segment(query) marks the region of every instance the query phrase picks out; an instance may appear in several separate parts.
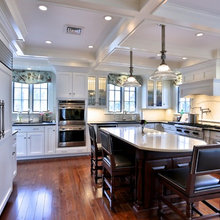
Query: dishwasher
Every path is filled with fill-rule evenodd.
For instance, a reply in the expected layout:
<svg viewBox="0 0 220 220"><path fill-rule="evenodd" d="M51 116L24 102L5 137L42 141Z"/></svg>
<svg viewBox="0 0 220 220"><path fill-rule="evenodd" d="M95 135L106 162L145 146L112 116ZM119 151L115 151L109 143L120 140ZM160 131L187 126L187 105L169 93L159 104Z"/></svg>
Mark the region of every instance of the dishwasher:
<svg viewBox="0 0 220 220"><path fill-rule="evenodd" d="M97 143L100 143L101 142L100 135L100 129L103 128L114 127L118 127L118 124L114 123L105 123L101 124L97 124Z"/></svg>

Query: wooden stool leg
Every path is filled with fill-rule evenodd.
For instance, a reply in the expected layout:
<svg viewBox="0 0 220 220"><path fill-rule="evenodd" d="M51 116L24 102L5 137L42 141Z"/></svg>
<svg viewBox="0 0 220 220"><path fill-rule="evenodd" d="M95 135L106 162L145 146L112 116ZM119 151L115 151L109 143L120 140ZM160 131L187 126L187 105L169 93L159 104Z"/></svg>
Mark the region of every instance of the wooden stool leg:
<svg viewBox="0 0 220 220"><path fill-rule="evenodd" d="M114 195L115 191L114 193L115 189L114 191L115 181L115 177L111 177L111 182L110 197L110 201L111 199L110 204L110 208L113 209L114 205Z"/></svg>
<svg viewBox="0 0 220 220"><path fill-rule="evenodd" d="M187 202L186 207L186 213L187 219L191 220L192 218L193 213L192 208L192 203Z"/></svg>
<svg viewBox="0 0 220 220"><path fill-rule="evenodd" d="M93 152L91 152L91 176L93 173Z"/></svg>
<svg viewBox="0 0 220 220"><path fill-rule="evenodd" d="M158 201L158 215L159 219L162 219L162 211L163 213L162 206L162 200L161 199L163 195L163 185L161 182L159 186Z"/></svg>
<svg viewBox="0 0 220 220"><path fill-rule="evenodd" d="M98 173L98 159L96 155L95 160L95 182L97 185Z"/></svg>

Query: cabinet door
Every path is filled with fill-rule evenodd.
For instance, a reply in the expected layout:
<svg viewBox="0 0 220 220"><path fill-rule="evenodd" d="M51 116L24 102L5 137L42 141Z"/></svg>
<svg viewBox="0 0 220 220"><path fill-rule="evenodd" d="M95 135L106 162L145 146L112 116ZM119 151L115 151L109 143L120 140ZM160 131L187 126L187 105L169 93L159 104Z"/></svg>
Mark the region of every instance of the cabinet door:
<svg viewBox="0 0 220 220"><path fill-rule="evenodd" d="M155 90L156 88L155 94L156 98L155 96L156 104L155 102L156 106L157 107L162 107L162 93L163 89L162 91L163 86L162 81L156 81L155 84Z"/></svg>
<svg viewBox="0 0 220 220"><path fill-rule="evenodd" d="M72 73L58 73L56 77L56 85L57 93L57 97L64 98L71 98L73 94L72 93Z"/></svg>
<svg viewBox="0 0 220 220"><path fill-rule="evenodd" d="M12 172L12 176L13 180L15 176L16 176L17 172L17 165L16 150L16 134L12 136L11 139L11 143L12 141L11 146L12 146L11 149L11 158Z"/></svg>
<svg viewBox="0 0 220 220"><path fill-rule="evenodd" d="M99 77L98 80L98 105L101 106L106 106L106 96L107 82L106 77Z"/></svg>
<svg viewBox="0 0 220 220"><path fill-rule="evenodd" d="M171 82L169 81L163 81L162 96L162 107L165 108L170 108L171 104L172 97L171 99L170 95L171 97Z"/></svg>
<svg viewBox="0 0 220 220"><path fill-rule="evenodd" d="M148 96L148 105L149 107L153 107L155 104L154 88L154 81L149 80L147 83L148 84L147 88Z"/></svg>
<svg viewBox="0 0 220 220"><path fill-rule="evenodd" d="M88 77L88 105L91 106L95 106L96 104L96 77Z"/></svg>
<svg viewBox="0 0 220 220"><path fill-rule="evenodd" d="M26 133L22 133L18 132L16 136L17 136L16 140L17 150L17 154L18 158L20 156L27 156L27 135Z"/></svg>
<svg viewBox="0 0 220 220"><path fill-rule="evenodd" d="M45 128L45 154L53 154L55 153L56 143L56 127L54 126L49 126Z"/></svg>
<svg viewBox="0 0 220 220"><path fill-rule="evenodd" d="M73 93L72 97L75 98L80 98L85 99L87 96L87 76L82 74L78 74L74 73L73 76L72 81L73 79L72 83L73 87L72 86L73 90L72 95Z"/></svg>
<svg viewBox="0 0 220 220"><path fill-rule="evenodd" d="M37 155L43 155L44 153L44 133L42 132L35 132L31 133L28 133L28 142L27 140L28 144L27 146L28 150L28 155L32 156Z"/></svg>
<svg viewBox="0 0 220 220"><path fill-rule="evenodd" d="M6 203L12 191L12 176L11 157L11 142L9 137L5 139L0 141L0 216Z"/></svg>

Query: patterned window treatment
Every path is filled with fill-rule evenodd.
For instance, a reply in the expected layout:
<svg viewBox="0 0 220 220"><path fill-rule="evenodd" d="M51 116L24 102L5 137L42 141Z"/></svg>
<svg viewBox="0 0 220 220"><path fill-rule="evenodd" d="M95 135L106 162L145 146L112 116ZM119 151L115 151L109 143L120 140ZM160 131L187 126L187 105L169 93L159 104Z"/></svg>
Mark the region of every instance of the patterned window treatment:
<svg viewBox="0 0 220 220"><path fill-rule="evenodd" d="M12 78L13 82L23 83L30 84L46 83L50 83L52 80L53 73L48 71L38 71L20 70L13 70L12 74Z"/></svg>
<svg viewBox="0 0 220 220"><path fill-rule="evenodd" d="M129 76L130 75L125 75L119 74L109 73L108 76L108 84L112 84L116 86L122 87L124 83L127 79ZM143 84L143 80L141 76L134 75L136 76L134 76L138 82L142 85Z"/></svg>

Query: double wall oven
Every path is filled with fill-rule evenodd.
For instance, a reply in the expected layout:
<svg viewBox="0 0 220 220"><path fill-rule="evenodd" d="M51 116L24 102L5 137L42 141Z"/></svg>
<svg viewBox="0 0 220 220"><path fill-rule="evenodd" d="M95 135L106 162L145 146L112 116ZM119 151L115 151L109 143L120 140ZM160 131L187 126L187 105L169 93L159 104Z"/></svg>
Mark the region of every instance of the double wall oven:
<svg viewBox="0 0 220 220"><path fill-rule="evenodd" d="M59 142L58 146L59 148L68 147L76 147L85 146L86 141L86 137L85 116L85 101L79 100L59 100L58 105L59 113L58 111L59 129Z"/></svg>

